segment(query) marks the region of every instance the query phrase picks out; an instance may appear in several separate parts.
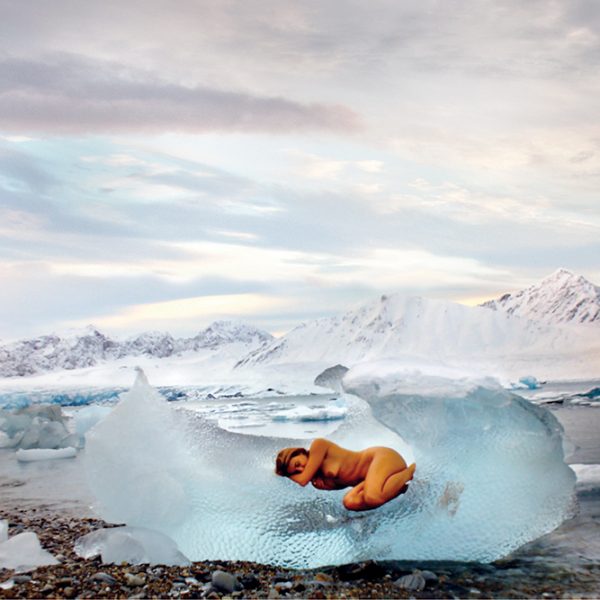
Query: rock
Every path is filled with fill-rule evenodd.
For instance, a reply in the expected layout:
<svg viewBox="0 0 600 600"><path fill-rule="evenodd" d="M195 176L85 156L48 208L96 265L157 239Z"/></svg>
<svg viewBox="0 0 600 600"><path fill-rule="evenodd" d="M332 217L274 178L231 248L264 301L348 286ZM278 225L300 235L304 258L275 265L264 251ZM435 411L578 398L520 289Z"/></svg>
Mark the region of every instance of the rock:
<svg viewBox="0 0 600 600"><path fill-rule="evenodd" d="M367 579L369 580L381 578L385 571L383 567L374 561L370 560L365 562L345 564L337 568L337 572L340 580L345 581L350 581L360 579Z"/></svg>
<svg viewBox="0 0 600 600"><path fill-rule="evenodd" d="M306 586L304 582L302 581L296 581L293 587L294 591L300 594L306 590Z"/></svg>
<svg viewBox="0 0 600 600"><path fill-rule="evenodd" d="M76 590L72 587L68 586L63 589L63 595L67 598L74 598L77 594Z"/></svg>
<svg viewBox="0 0 600 600"><path fill-rule="evenodd" d="M111 575L107 573L103 572L98 572L91 576L91 580L98 581L110 585L114 585L119 582Z"/></svg>
<svg viewBox="0 0 600 600"><path fill-rule="evenodd" d="M14 583L18 584L25 583L31 581L32 577L28 575L16 575L12 578L14 582Z"/></svg>
<svg viewBox="0 0 600 600"><path fill-rule="evenodd" d="M418 572L417 572L401 577L394 582L399 588L405 589L409 591L416 591L420 592L425 588L426 582L425 578Z"/></svg>
<svg viewBox="0 0 600 600"><path fill-rule="evenodd" d="M131 586L142 586L146 583L146 579L143 576L126 572L125 575L126 585Z"/></svg>
<svg viewBox="0 0 600 600"><path fill-rule="evenodd" d="M244 589L249 590L255 589L260 586L260 582L257 576L253 573L249 573L241 576L239 580Z"/></svg>
<svg viewBox="0 0 600 600"><path fill-rule="evenodd" d="M314 580L320 582L327 583L331 583L333 582L333 578L329 575L325 573L321 572L319 572L314 576Z"/></svg>
<svg viewBox="0 0 600 600"><path fill-rule="evenodd" d="M288 590L292 588L293 584L291 581L287 581L283 582L277 582L274 586L277 591Z"/></svg>
<svg viewBox="0 0 600 600"><path fill-rule="evenodd" d="M243 589L241 584L235 576L224 571L217 570L212 573L211 584L217 590L222 592L229 593Z"/></svg>
<svg viewBox="0 0 600 600"><path fill-rule="evenodd" d="M427 570L422 570L424 571L420 571L421 576L425 579L426 583L436 582L438 581L438 577L434 572Z"/></svg>
<svg viewBox="0 0 600 600"><path fill-rule="evenodd" d="M341 364L336 365L328 368L315 377L314 383L315 385L331 389L335 391L342 391L341 382L342 379L349 369Z"/></svg>

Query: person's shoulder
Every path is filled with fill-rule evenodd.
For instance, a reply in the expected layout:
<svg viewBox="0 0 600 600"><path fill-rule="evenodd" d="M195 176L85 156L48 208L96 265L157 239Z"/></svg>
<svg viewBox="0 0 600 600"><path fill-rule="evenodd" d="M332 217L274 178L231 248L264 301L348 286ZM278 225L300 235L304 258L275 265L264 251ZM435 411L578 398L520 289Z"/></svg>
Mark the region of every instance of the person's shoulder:
<svg viewBox="0 0 600 600"><path fill-rule="evenodd" d="M326 448L328 448L336 444L324 438L315 438L311 444L311 449Z"/></svg>

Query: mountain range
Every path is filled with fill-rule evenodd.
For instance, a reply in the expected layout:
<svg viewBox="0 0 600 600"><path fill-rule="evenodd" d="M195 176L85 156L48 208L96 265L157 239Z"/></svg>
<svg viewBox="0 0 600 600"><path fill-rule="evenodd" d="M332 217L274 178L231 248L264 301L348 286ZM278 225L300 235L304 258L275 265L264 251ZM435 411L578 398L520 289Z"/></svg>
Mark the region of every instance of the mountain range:
<svg viewBox="0 0 600 600"><path fill-rule="evenodd" d="M0 377L26 376L59 369L70 370L94 366L101 362L139 356L147 356L160 359L205 351L215 351L234 344L239 346L239 353L244 354L274 338L267 332L242 323L227 321L216 321L193 337L187 338L175 338L168 333L160 332L145 332L122 341L112 339L90 325L82 331L64 335L53 334L18 341L9 345L0 346Z"/></svg>
<svg viewBox="0 0 600 600"><path fill-rule="evenodd" d="M592 316L600 310L600 296L593 304L588 290L595 287L586 280L560 269L539 284L516 294L517 302L512 303L500 300L473 307L447 301L405 296L398 294L381 297L338 316L324 318L301 324L284 336L258 348L239 361L238 366L311 362L340 362L346 365L385 358L416 358L445 362L459 358L463 360L500 359L517 355L540 355L588 346L592 337L591 330L598 331ZM580 327L564 327L576 323Z"/></svg>
<svg viewBox="0 0 600 600"><path fill-rule="evenodd" d="M191 338L175 338L168 333L146 332L123 341L112 339L91 326L82 331L66 335L47 335L0 346L0 377L23 377L52 371L73 370L105 364L119 364L131 357L149 357L172 367L206 356L216 359L222 354L239 368L298 363L344 364L350 366L362 361L396 357L424 358L443 362L458 358L464 362L486 359L499 361L518 355L538 356L564 352L575 354L598 342L600 329L600 289L584 278L562 268L539 283L472 308L452 302L399 295L384 295L343 314L301 324L282 337L275 338L265 331L238 322L217 321Z"/></svg>

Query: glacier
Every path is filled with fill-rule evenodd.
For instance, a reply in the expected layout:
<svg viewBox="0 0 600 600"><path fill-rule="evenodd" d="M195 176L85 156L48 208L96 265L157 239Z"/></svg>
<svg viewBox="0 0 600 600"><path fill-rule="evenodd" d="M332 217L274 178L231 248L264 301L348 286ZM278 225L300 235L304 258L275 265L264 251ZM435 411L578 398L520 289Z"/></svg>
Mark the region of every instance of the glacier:
<svg viewBox="0 0 600 600"><path fill-rule="evenodd" d="M84 459L88 481L97 501L94 508L105 520L152 529L168 535L190 560L245 560L298 568L312 568L371 559L458 560L491 561L552 530L573 513L574 474L563 461L562 429L551 413L488 381L453 379L419 373L396 372L388 366L361 365L350 370L343 379L346 416L329 439L354 451L373 445L392 446L418 467L407 493L374 511L355 513L344 510L341 499L347 490L325 492L299 486L274 474L274 457L285 446L310 446L310 440L239 434L221 429L202 415L171 405L147 383L143 372L113 411L88 432Z"/></svg>

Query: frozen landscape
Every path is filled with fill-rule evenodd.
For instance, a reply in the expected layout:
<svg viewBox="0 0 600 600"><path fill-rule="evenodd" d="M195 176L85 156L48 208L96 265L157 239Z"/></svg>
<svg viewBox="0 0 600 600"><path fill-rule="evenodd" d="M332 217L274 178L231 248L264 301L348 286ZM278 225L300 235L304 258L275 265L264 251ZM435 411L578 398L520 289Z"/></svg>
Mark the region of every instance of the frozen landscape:
<svg viewBox="0 0 600 600"><path fill-rule="evenodd" d="M240 323L218 322L187 340L149 332L124 341L114 341L93 328L64 337L53 335L4 345L0 350L3 378L0 382L0 480L7 505L29 509L41 506L79 516L95 516L130 527L116 537L113 529L80 542L81 556L100 554L110 562L241 560L301 569L356 563L366 560L494 562L512 553L524 561L538 555L574 569L600 561L600 409L599 288L561 269L535 286L479 307L401 296L384 296L341 315L302 324L280 338ZM340 503L343 493L301 488L272 474L274 455L283 446L308 446L314 437L325 437L353 450L380 444L395 448L419 469L406 494L374 512L349 514ZM0 558L9 569L6 543L29 555L37 540L12 538L0 544ZM54 559L37 548L34 553L41 561Z"/></svg>

